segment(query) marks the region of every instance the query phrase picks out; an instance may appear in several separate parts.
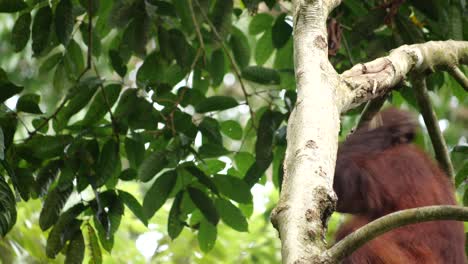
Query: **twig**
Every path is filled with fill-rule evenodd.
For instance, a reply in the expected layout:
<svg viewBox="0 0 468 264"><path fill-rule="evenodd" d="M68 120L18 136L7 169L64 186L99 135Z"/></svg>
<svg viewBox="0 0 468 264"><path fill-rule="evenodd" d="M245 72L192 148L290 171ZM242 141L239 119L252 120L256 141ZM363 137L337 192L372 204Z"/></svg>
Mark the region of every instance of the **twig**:
<svg viewBox="0 0 468 264"><path fill-rule="evenodd" d="M347 55L349 60L352 65L356 65L355 64L353 57L349 48L345 34L343 32L342 36L343 42L345 49ZM341 26L343 26L342 24Z"/></svg>
<svg viewBox="0 0 468 264"><path fill-rule="evenodd" d="M464 74L458 67L454 66L449 69L449 72L457 81L463 88L466 91L468 91L468 79Z"/></svg>
<svg viewBox="0 0 468 264"><path fill-rule="evenodd" d="M201 34L200 28L198 24L198 22L195 16L195 13L193 7L193 1L191 0L189 0L189 6L192 19L196 32L196 34L200 44L200 48L202 49L202 53L205 54L205 48L203 38ZM206 64L206 60L205 56L203 56L204 60L205 65Z"/></svg>
<svg viewBox="0 0 468 264"><path fill-rule="evenodd" d="M362 125L368 121L372 120L373 117L378 113L385 102L387 97L387 95L383 95L372 100L367 103L362 112L356 126L356 129L361 127Z"/></svg>
<svg viewBox="0 0 468 264"><path fill-rule="evenodd" d="M207 22L221 46L222 46L223 50L227 56L233 69L235 74L238 79L248 107L252 118L252 122L254 120L255 114L253 111L248 99L249 95L247 92L241 76L240 70L235 62L235 61L228 49L219 33L216 28L212 23L203 10L198 0L194 0L199 7L200 8L200 12L203 17ZM254 121L252 126L256 127Z"/></svg>
<svg viewBox="0 0 468 264"><path fill-rule="evenodd" d="M366 243L382 234L399 227L417 223L438 220L445 220L468 221L468 208L460 206L441 205L439 206L429 206L404 210L392 213L382 217L369 223L350 234L324 253L337 263L344 258Z"/></svg>
<svg viewBox="0 0 468 264"><path fill-rule="evenodd" d="M436 158L442 167L449 177L453 177L454 173L453 167L450 158L446 143L444 139L437 120L438 120L431 103L428 92L425 77L414 77L412 81L413 87L415 91L415 96L428 131L434 150Z"/></svg>

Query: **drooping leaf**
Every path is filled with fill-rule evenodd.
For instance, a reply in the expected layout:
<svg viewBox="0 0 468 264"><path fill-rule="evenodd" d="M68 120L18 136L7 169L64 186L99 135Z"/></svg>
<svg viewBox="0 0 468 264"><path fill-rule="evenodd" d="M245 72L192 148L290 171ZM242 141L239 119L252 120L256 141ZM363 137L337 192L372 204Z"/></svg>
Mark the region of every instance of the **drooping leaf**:
<svg viewBox="0 0 468 264"><path fill-rule="evenodd" d="M214 225L209 221L208 221L204 219L200 222L200 227L198 233L198 242L201 250L206 253L210 251L214 246L216 241L217 235L217 230L216 225Z"/></svg>
<svg viewBox="0 0 468 264"><path fill-rule="evenodd" d="M88 207L80 203L70 208L66 212L62 213L51 230L47 239L46 251L46 255L50 258L54 258L64 247L66 242L71 239L75 232L79 231L80 229L81 222L75 219L79 215Z"/></svg>
<svg viewBox="0 0 468 264"><path fill-rule="evenodd" d="M267 30L260 38L257 43L255 49L255 61L256 61L258 65L262 65L270 58L273 53L274 49L272 39L272 32L271 30Z"/></svg>
<svg viewBox="0 0 468 264"><path fill-rule="evenodd" d="M95 186L99 187L103 185L110 179L114 177L119 173L118 169L120 168L120 164L119 147L118 142L113 138L107 141L104 145L99 158L96 168L96 173Z"/></svg>
<svg viewBox="0 0 468 264"><path fill-rule="evenodd" d="M170 193L174 187L176 182L177 177L177 173L175 171L171 170L158 177L146 194L143 203L143 209L147 218L150 219L156 212L166 201Z"/></svg>
<svg viewBox="0 0 468 264"><path fill-rule="evenodd" d="M122 201L142 223L146 226L148 225L148 221L143 209L143 208L135 197L129 193L121 190L119 190L118 193Z"/></svg>
<svg viewBox="0 0 468 264"><path fill-rule="evenodd" d="M285 21L286 15L287 14L283 14L279 16L276 19L272 28L272 41L275 48L279 49L283 47L288 41L291 38L292 34L292 27Z"/></svg>
<svg viewBox="0 0 468 264"><path fill-rule="evenodd" d="M251 54L250 46L247 38L242 31L235 27L233 27L231 37L229 42L236 62L241 69L249 65Z"/></svg>
<svg viewBox="0 0 468 264"><path fill-rule="evenodd" d="M38 56L42 53L49 43L50 31L52 23L52 10L48 4L38 10L35 16L33 21L32 32L32 48L34 55Z"/></svg>
<svg viewBox="0 0 468 264"><path fill-rule="evenodd" d="M14 47L15 52L18 52L24 49L28 42L30 37L31 29L30 31L31 23L31 19L32 21L31 14L27 12L18 17L12 30L12 33L11 42Z"/></svg>
<svg viewBox="0 0 468 264"><path fill-rule="evenodd" d="M125 63L119 53L115 50L111 49L110 51L109 49L109 57L111 64L111 65L116 72L119 76L123 77L126 75L127 71L127 67Z"/></svg>
<svg viewBox="0 0 468 264"><path fill-rule="evenodd" d="M210 63L209 66L209 71L212 78L212 85L215 87L219 86L222 82L224 77L225 71L225 66L224 53L222 49L218 49L212 52Z"/></svg>
<svg viewBox="0 0 468 264"><path fill-rule="evenodd" d="M87 244L88 246L88 250L90 258L90 264L101 264L102 262L102 254L101 250L96 233L93 227L92 227L90 223L86 224L86 229L88 240L89 240Z"/></svg>
<svg viewBox="0 0 468 264"><path fill-rule="evenodd" d="M58 4L55 11L54 18L55 31L58 39L62 44L66 46L70 39L73 29L74 22L75 19L73 15L73 4L71 0L61 0Z"/></svg>
<svg viewBox="0 0 468 264"><path fill-rule="evenodd" d="M171 29L169 32L169 38L171 45L176 52L173 52L178 65L183 69L187 70L190 69L195 57L195 51L193 47L188 43L184 34L180 31L176 29Z"/></svg>
<svg viewBox="0 0 468 264"><path fill-rule="evenodd" d="M131 168L138 168L143 161L144 159L145 152L145 148L143 143L128 137L125 140L125 148L128 160Z"/></svg>
<svg viewBox="0 0 468 264"><path fill-rule="evenodd" d="M220 111L224 110L238 106L238 102L232 97L226 96L213 96L205 99L195 106L195 110L200 113L204 113L212 111Z"/></svg>
<svg viewBox="0 0 468 264"><path fill-rule="evenodd" d="M240 232L248 232L248 223L245 217L242 213L237 207L227 200L223 199L216 199L215 204L218 211L223 222L232 228Z"/></svg>
<svg viewBox="0 0 468 264"><path fill-rule="evenodd" d="M0 236L3 237L9 232L16 222L17 216L15 197L9 186L3 178L4 177L0 177L0 232Z"/></svg>
<svg viewBox="0 0 468 264"><path fill-rule="evenodd" d="M215 27L217 31L221 36L225 36L229 31L231 27L231 20L233 8L233 0L215 0L214 6L210 15L211 19L210 19Z"/></svg>
<svg viewBox="0 0 468 264"><path fill-rule="evenodd" d="M208 176L202 171L198 168L195 166L191 165L184 168L193 176L198 179L198 181L204 185L212 191L213 193L218 194L218 192L217 188L212 179Z"/></svg>
<svg viewBox="0 0 468 264"><path fill-rule="evenodd" d="M216 226L219 220L219 215L213 202L207 195L206 193L196 188L190 187L187 189L190 197L193 202L200 210L207 220L212 224Z"/></svg>
<svg viewBox="0 0 468 264"><path fill-rule="evenodd" d="M141 181L146 182L150 180L167 165L167 161L166 156L164 152L156 152L152 153L143 161L138 170L138 177Z"/></svg>
<svg viewBox="0 0 468 264"><path fill-rule="evenodd" d="M81 231L82 230L78 231L77 231L69 243L67 249L65 261L66 264L80 264L83 262L85 253L85 244L83 235Z"/></svg>
<svg viewBox="0 0 468 264"><path fill-rule="evenodd" d="M171 207L168 218L168 227L167 225L168 233L169 235L172 240L176 239L180 234L184 228L184 224L181 219L181 206L183 194L183 192L179 192L176 196Z"/></svg>
<svg viewBox="0 0 468 264"><path fill-rule="evenodd" d="M72 192L72 188L69 188L61 192L58 188L54 188L48 193L44 202L40 215L39 220L39 224L42 230L46 230L56 223L60 215L62 209Z"/></svg>

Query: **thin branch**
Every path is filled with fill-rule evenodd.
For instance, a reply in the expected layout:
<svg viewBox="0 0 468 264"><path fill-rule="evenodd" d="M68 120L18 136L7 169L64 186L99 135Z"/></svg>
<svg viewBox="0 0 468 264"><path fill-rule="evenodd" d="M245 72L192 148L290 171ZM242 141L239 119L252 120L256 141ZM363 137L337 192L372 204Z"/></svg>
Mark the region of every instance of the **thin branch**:
<svg viewBox="0 0 468 264"><path fill-rule="evenodd" d="M189 5L192 21L194 24L195 29L196 33L198 39L200 44L200 48L202 49L202 53L205 54L205 48L203 38L201 34L200 28L198 24L198 22L195 16L195 14L193 6L193 1L191 0L189 0ZM206 64L206 59L203 55L204 61Z"/></svg>
<svg viewBox="0 0 468 264"><path fill-rule="evenodd" d="M457 81L464 89L466 91L468 91L468 79L464 74L458 67L455 66L450 68L449 72Z"/></svg>
<svg viewBox="0 0 468 264"><path fill-rule="evenodd" d="M430 221L443 220L468 221L468 208L460 206L440 205L438 206L429 206L404 210L389 214L371 222L355 231L347 236L325 252L334 262L338 262L359 248L366 243L382 234L392 230L396 228L411 224Z"/></svg>
<svg viewBox="0 0 468 264"><path fill-rule="evenodd" d="M429 95L427 88L426 81L425 77L416 77L412 79L413 88L415 91L415 96L428 131L434 150L436 158L442 167L449 177L453 177L454 172L447 146L442 133L438 124L438 120L433 108Z"/></svg>
<svg viewBox="0 0 468 264"><path fill-rule="evenodd" d="M248 99L249 95L247 92L241 76L241 72L234 59L232 55L229 51L222 38L216 28L212 23L206 14L203 10L198 0L194 0L200 9L200 12L203 17L207 22L214 34L218 41L222 46L223 50L227 56L233 69L235 74L239 81L244 97L246 101L246 104L249 108L250 113L252 118L252 120L254 120L255 114L253 111ZM253 122L253 126L255 127L255 125Z"/></svg>
<svg viewBox="0 0 468 264"><path fill-rule="evenodd" d="M349 60L352 65L355 65L355 63L349 47L348 44L345 34L343 32L342 36L343 42L345 49L347 55Z"/></svg>
<svg viewBox="0 0 468 264"><path fill-rule="evenodd" d="M381 108L384 104L387 98L387 95L384 95L373 99L367 103L362 112L358 121L356 128L360 128L362 125L368 121L372 120L373 117L379 112Z"/></svg>

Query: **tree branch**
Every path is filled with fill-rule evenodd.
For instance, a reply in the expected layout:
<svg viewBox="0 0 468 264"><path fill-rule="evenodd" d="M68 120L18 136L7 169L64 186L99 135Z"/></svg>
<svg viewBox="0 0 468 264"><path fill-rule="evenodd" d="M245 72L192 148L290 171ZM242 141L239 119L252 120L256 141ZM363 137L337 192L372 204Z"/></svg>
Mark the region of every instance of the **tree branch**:
<svg viewBox="0 0 468 264"><path fill-rule="evenodd" d="M439 206L429 206L404 210L392 213L382 217L360 228L347 236L324 253L334 261L338 262L366 243L380 235L396 228L411 224L437 220L445 220L468 221L468 208L460 206L441 205Z"/></svg>
<svg viewBox="0 0 468 264"><path fill-rule="evenodd" d="M468 63L468 41L450 41L431 41L426 43L402 46L394 50L387 56L363 64L359 64L341 74L341 81L339 89L343 94L339 101L342 113L372 99L385 94L406 78L410 72L418 72L433 71L438 68L452 68L460 63Z"/></svg>
<svg viewBox="0 0 468 264"><path fill-rule="evenodd" d="M449 72L457 81L464 89L466 91L468 91L468 79L464 74L458 67L455 66L450 68Z"/></svg>
<svg viewBox="0 0 468 264"><path fill-rule="evenodd" d="M449 177L454 177L454 172L447 146L439 126L438 123L438 119L433 109L428 92L425 78L415 76L412 81L413 87L415 91L415 96L428 131L434 150L436 158L442 167Z"/></svg>

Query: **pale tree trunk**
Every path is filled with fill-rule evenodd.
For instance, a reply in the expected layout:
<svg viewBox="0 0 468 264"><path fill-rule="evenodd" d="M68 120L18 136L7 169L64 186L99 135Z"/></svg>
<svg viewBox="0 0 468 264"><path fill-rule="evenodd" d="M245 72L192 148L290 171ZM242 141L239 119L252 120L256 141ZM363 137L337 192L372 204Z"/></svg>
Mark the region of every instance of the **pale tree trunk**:
<svg viewBox="0 0 468 264"><path fill-rule="evenodd" d="M422 72L440 67L454 68L460 63L468 63L468 42L447 41L443 42L433 42L401 47L391 52L389 56L356 66L340 75L334 69L328 61L326 20L329 14L341 1L337 0L297 0L293 2L294 30L295 69L298 97L297 102L288 122L287 147L284 165L284 177L280 200L272 215L272 222L278 230L282 244L282 253L283 263L333 263L343 256L343 252L328 250L325 240L325 232L328 218L334 210L336 199L332 186L337 152L340 114L362 103L386 93L407 77L409 72ZM468 219L468 211L461 210L464 214ZM346 248L354 247L347 244Z"/></svg>

